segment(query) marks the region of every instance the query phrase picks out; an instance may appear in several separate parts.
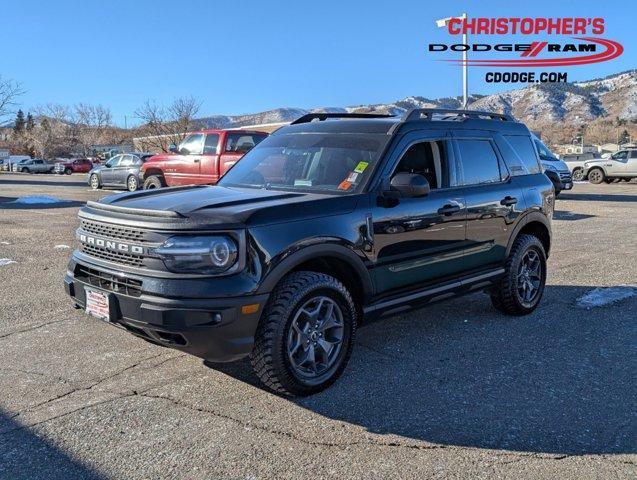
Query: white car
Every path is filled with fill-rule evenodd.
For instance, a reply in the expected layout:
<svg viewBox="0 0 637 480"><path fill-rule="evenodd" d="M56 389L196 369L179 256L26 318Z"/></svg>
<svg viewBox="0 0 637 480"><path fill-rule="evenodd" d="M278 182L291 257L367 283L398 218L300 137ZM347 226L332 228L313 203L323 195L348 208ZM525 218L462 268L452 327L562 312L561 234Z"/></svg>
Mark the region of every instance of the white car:
<svg viewBox="0 0 637 480"><path fill-rule="evenodd" d="M631 181L633 178L637 178L637 149L625 149L617 152L605 158L591 160L584 163L584 178L588 178L589 182L595 184L599 184L603 182L610 183L617 179L622 179L627 182Z"/></svg>

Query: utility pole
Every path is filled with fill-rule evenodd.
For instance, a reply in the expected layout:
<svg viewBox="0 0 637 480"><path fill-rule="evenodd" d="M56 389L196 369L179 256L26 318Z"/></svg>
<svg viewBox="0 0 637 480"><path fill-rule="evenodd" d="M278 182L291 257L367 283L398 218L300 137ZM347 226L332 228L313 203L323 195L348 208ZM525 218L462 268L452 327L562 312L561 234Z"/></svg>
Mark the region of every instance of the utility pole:
<svg viewBox="0 0 637 480"><path fill-rule="evenodd" d="M463 67L462 74L463 84L462 88L463 96L463 101L462 103L463 109L466 109L468 104L468 76L467 53L467 49L464 49L462 53ZM436 25L441 28L446 27L451 19L455 19L466 20L468 14L464 13L460 16L456 17L448 17L441 19L436 20ZM463 28L463 32L462 39L463 45L468 45L467 40L467 35Z"/></svg>

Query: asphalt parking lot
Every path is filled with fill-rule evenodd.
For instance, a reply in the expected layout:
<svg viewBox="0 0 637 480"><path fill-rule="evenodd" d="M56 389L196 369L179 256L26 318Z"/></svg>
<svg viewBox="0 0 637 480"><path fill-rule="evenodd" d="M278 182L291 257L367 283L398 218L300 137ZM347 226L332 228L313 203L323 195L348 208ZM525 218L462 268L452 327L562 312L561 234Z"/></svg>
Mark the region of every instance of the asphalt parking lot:
<svg viewBox="0 0 637 480"><path fill-rule="evenodd" d="M88 189L84 176L2 174L0 178L0 257L16 262L0 266L0 478L251 478L637 478L637 295L609 305L588 309L578 306L577 299L595 288L637 283L637 184L579 185L558 199L548 283L542 306L528 317L512 318L495 313L486 295L476 294L378 322L360 329L351 362L342 378L326 392L304 399L283 399L261 388L246 362L223 366L206 365L199 359L152 345L74 310L63 292L62 278L74 240L77 207L108 193ZM17 197L49 194L69 202L49 205L23 205L12 203Z"/></svg>

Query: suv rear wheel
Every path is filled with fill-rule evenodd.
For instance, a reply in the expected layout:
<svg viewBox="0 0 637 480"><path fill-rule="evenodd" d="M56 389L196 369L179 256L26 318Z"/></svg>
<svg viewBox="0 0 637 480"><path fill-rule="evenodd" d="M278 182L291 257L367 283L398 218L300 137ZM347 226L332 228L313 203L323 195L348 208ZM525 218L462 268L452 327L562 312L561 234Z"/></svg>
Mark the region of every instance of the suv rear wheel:
<svg viewBox="0 0 637 480"><path fill-rule="evenodd" d="M589 171L588 178L589 182L593 184L601 184L605 179L604 171L599 168L595 168Z"/></svg>
<svg viewBox="0 0 637 480"><path fill-rule="evenodd" d="M165 186L165 181L164 183L163 178L157 175L150 175L144 182L144 186L143 184L144 189L148 189L161 188Z"/></svg>
<svg viewBox="0 0 637 480"><path fill-rule="evenodd" d="M537 307L544 291L546 279L546 256L544 248L539 239L533 235L521 234L515 241L506 263L504 276L491 295L491 299L495 308L504 313L512 315L525 315L530 313Z"/></svg>
<svg viewBox="0 0 637 480"><path fill-rule="evenodd" d="M313 272L303 271L290 274L276 287L264 311L255 336L255 344L250 358L254 370L264 384L276 392L288 395L309 395L327 388L340 376L350 357L356 330L356 310L351 295L343 284L329 275Z"/></svg>
<svg viewBox="0 0 637 480"><path fill-rule="evenodd" d="M65 174L70 175L73 173L72 169L70 168L66 168L64 171Z"/></svg>

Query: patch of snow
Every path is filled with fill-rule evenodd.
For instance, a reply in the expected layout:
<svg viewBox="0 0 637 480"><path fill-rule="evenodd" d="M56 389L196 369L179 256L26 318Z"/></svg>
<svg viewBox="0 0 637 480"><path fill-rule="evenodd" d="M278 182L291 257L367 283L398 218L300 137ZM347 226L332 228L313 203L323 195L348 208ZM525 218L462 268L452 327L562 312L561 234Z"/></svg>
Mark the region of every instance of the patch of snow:
<svg viewBox="0 0 637 480"><path fill-rule="evenodd" d="M26 204L47 204L64 203L68 201L66 200L60 199L52 196L42 195L36 195L32 196L28 196L20 197L9 203Z"/></svg>
<svg viewBox="0 0 637 480"><path fill-rule="evenodd" d="M67 245L61 244L57 245L56 246L55 244L54 249L67 249L71 248Z"/></svg>
<svg viewBox="0 0 637 480"><path fill-rule="evenodd" d="M620 286L606 287L599 287L592 290L577 299L577 305L587 309L609 305L631 297L637 294L637 285L618 285Z"/></svg>
<svg viewBox="0 0 637 480"><path fill-rule="evenodd" d="M18 263L10 259L6 258L0 258L0 266L3 266L8 265L14 263Z"/></svg>
<svg viewBox="0 0 637 480"><path fill-rule="evenodd" d="M11 245L11 243L7 241L0 241L0 244L5 245Z"/></svg>

